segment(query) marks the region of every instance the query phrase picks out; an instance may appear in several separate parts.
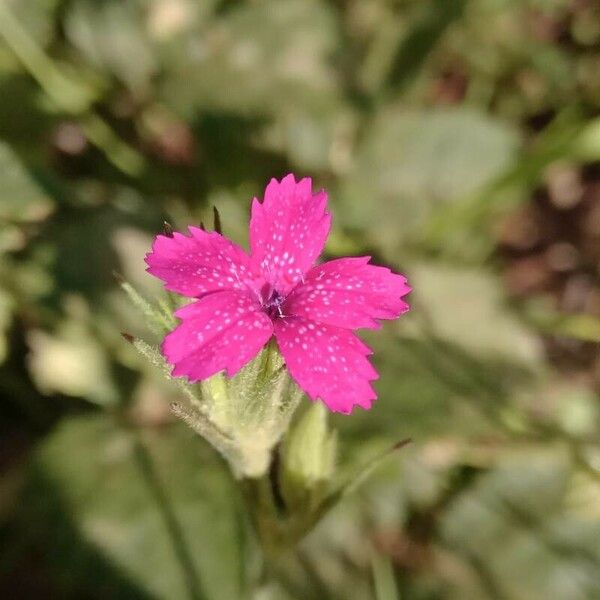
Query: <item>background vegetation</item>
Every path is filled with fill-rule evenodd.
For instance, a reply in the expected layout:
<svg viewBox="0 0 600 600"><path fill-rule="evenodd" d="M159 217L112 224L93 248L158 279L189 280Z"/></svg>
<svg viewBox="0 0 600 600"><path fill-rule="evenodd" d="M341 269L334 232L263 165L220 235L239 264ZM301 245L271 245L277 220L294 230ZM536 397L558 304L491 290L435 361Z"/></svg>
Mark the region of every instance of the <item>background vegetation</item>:
<svg viewBox="0 0 600 600"><path fill-rule="evenodd" d="M600 4L590 0L0 0L0 596L9 598L240 598L258 556L225 467L211 449L169 417L168 406L177 391L146 366L120 336L121 330L151 338L111 275L116 269L151 297L160 289L144 272L143 255L166 218L176 228L209 220L213 204L220 208L226 233L245 244L249 202L273 175L310 175L329 190L335 221L326 256L367 253L409 275L413 312L368 338L376 350L379 399L373 410L334 420L340 431L342 468L372 456L389 443L411 436L413 444L385 462L359 491L339 505L301 547L298 576L266 587L261 598L576 600L600 598L600 352Z"/></svg>

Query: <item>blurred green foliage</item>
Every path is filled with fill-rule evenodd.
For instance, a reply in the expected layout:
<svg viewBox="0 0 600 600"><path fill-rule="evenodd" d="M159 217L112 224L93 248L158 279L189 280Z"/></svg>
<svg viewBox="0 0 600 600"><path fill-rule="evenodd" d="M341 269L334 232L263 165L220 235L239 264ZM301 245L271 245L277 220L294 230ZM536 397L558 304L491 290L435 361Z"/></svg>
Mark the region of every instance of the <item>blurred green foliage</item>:
<svg viewBox="0 0 600 600"><path fill-rule="evenodd" d="M327 256L366 253L407 274L412 285L412 313L366 337L376 350L379 399L372 411L333 420L340 430L341 470L348 472L397 440L411 436L414 443L379 468L354 496L345 499L304 543L287 571L262 587L260 598L582 600L600 597L600 435L598 330L600 326L600 5L585 0L0 0L0 428L0 589L4 598L239 598L260 573L256 550L227 470L213 451L170 418L167 407L179 392L145 365L119 334L123 330L152 339L111 274L120 271L149 297L161 287L144 273L143 256L165 219L178 229L208 218L217 204L227 234L245 244L249 202L272 176L309 175L329 192L335 219ZM508 217L531 209L542 192L554 198L563 211L590 207L566 240L589 262L560 271L567 298L551 287L515 298L512 257L498 251L517 226L502 229ZM585 362L556 360L555 346L584 352ZM589 303L568 303L584 276ZM584 175L560 187L556 168ZM548 267L545 255L528 272L533 280Z"/></svg>

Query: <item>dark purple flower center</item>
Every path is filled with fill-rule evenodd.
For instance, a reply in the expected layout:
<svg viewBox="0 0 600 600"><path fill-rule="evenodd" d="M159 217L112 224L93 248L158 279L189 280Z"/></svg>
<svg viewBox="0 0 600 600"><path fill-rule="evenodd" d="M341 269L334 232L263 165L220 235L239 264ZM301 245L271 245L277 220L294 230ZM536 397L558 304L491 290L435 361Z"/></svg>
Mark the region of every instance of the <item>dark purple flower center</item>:
<svg viewBox="0 0 600 600"><path fill-rule="evenodd" d="M286 297L268 285L262 290L262 296L263 300L262 304L263 310L272 320L284 316L282 305L284 304Z"/></svg>

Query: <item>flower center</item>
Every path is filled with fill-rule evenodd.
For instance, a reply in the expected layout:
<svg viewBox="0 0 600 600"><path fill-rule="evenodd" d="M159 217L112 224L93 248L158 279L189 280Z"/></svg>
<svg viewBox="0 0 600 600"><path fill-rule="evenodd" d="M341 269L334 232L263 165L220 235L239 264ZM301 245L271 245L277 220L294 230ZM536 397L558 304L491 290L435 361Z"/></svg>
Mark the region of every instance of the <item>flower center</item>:
<svg viewBox="0 0 600 600"><path fill-rule="evenodd" d="M265 313L272 319L284 316L282 306L285 300L285 296L282 295L274 289L269 286L264 286L268 289L262 289L262 297L267 299L263 301L262 306Z"/></svg>

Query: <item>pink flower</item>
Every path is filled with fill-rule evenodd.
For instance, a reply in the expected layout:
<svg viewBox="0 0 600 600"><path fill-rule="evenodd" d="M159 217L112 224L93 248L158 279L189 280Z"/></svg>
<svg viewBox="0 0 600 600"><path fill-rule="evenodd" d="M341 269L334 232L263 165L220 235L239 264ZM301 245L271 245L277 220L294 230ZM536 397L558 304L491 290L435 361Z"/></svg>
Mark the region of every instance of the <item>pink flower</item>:
<svg viewBox="0 0 600 600"><path fill-rule="evenodd" d="M251 360L274 335L291 376L312 400L321 399L332 411L350 413L355 404L368 410L376 396L370 382L378 377L367 357L372 351L351 331L358 328L379 328L379 319L394 319L409 309L402 299L410 290L405 278L385 268L369 264L370 257L340 258L313 267L323 248L330 229L331 215L326 211L327 195L323 190L313 195L309 177L296 182L291 173L279 181L272 179L266 188L263 203L254 198L250 226L250 254L216 232L206 232L196 227L189 227L190 236L174 233L172 237L158 235L146 260L150 273L164 281L167 290L197 299L175 312L182 323L164 338L162 352L173 368L173 376L185 376L192 382L203 380L220 371L232 376Z"/></svg>

